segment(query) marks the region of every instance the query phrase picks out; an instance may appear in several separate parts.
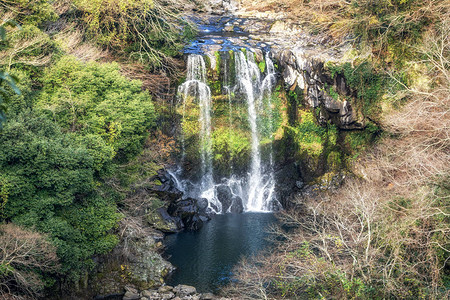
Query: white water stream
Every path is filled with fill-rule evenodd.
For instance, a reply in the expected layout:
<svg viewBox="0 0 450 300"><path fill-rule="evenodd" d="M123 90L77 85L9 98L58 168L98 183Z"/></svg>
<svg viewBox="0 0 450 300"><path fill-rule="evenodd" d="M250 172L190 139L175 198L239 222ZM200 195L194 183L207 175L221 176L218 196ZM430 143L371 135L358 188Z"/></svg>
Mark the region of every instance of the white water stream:
<svg viewBox="0 0 450 300"><path fill-rule="evenodd" d="M246 56L244 52L238 51L234 53L235 59L235 86L224 86L229 102L230 115L232 110L231 94L235 92L243 94L247 103L248 123L251 133L251 158L250 167L247 176L241 177L233 174L228 178L222 178L219 183L214 183L214 178L212 158L212 127L211 123L212 111L211 91L206 82L206 72L205 61L201 55L193 54L188 57L186 81L180 86L178 91L183 101L183 119L185 115L186 103L189 97L193 97L193 101L198 104L200 112L199 117L200 133L201 181L196 184L180 179L181 170L172 173L178 188L184 192L187 197L206 198L209 204L209 210L216 213L230 212L232 207L235 203L229 206L228 211L222 211L222 204L218 197L217 187L227 186L233 199L242 199L243 212L271 212L277 201L274 194L275 184L273 170L272 153L271 146L268 160L263 162L261 157L260 144L261 133L258 124L262 110L267 109L271 110L271 106L270 98L275 81L275 71L273 63L267 53L265 57L266 72L264 77L255 61L253 52L248 51ZM268 105L264 106L262 100L266 97ZM269 126L272 130L272 121L269 117ZM223 70L227 74L231 74L230 70ZM182 143L184 153L184 137ZM267 113L271 117L271 111Z"/></svg>

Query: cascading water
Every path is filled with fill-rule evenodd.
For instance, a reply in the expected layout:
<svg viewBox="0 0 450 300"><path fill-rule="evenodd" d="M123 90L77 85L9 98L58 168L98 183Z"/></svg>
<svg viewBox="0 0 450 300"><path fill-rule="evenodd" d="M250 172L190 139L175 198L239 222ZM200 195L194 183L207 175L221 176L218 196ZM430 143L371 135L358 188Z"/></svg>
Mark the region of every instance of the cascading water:
<svg viewBox="0 0 450 300"><path fill-rule="evenodd" d="M210 89L206 83L206 69L204 60L201 55L189 55L187 65L187 77L185 82L179 87L178 92L183 97L183 118L184 118L186 107L186 103L189 97L193 97L193 101L198 103L200 110L199 116L200 130L200 145L201 167L200 197L208 199L209 208L216 213L221 213L221 204L218 200L215 194L215 188L213 176L212 159L211 118L211 93ZM183 139L183 154L184 152L184 137Z"/></svg>
<svg viewBox="0 0 450 300"><path fill-rule="evenodd" d="M266 115L270 135L265 138L272 140L271 93L276 80L274 66L267 53L264 61L265 71L264 78L261 69L255 62L254 53L250 51L245 52L237 51L234 55L234 70L229 70L230 62L225 63L223 91L228 102L229 115L228 119L230 132L233 134L232 114L234 110L232 106L233 101L240 102L234 95L242 95L243 100L247 107L247 125L249 129L250 151L250 165L246 176L234 174L233 166L229 166L232 174L215 182L213 174L212 139L212 105L211 91L206 82L206 73L205 62L202 56L195 54L188 56L187 80L180 86L178 91L183 101L183 121L185 120L186 104L190 101L195 102L199 110L198 116L201 169L201 179L199 183L194 184L186 180L176 179L178 188L182 189L186 196L197 198L207 198L209 205L209 210L216 213L222 213L236 211L236 207L241 207L241 210L250 212L268 212L273 210L278 203L274 195L275 182L273 173L272 150L271 144L268 152L263 158L260 147L262 135L261 130L262 114ZM219 190L224 188L228 190L229 203L223 210ZM209 59L215 70L218 62L209 54ZM180 171L172 176L180 177ZM182 144L184 158L184 141L183 137ZM235 78L230 78L232 73Z"/></svg>
<svg viewBox="0 0 450 300"><path fill-rule="evenodd" d="M243 52L237 52L235 65L236 67L236 75L240 89L245 94L248 106L248 120L251 132L251 167L248 178L248 190L247 201L244 202L244 210L249 211L262 211L267 210L266 199L264 199L264 179L261 173L261 159L259 147L259 137L257 125L257 113L255 99L255 92L259 87L260 79L258 66L250 59L248 54L246 59Z"/></svg>

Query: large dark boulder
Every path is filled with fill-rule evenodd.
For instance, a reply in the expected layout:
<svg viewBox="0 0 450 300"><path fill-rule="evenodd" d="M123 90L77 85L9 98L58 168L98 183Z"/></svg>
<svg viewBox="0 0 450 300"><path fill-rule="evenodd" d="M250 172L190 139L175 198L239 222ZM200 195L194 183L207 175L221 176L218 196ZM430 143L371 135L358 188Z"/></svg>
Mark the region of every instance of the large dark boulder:
<svg viewBox="0 0 450 300"><path fill-rule="evenodd" d="M237 196L233 196L231 199L231 204L229 208L228 207L227 212L236 213L242 213L244 208L243 207L243 202L241 198Z"/></svg>
<svg viewBox="0 0 450 300"><path fill-rule="evenodd" d="M172 217L179 218L182 222L184 226L184 229L191 230L196 230L200 229L203 225L209 218L205 212L205 205L204 200L199 200L191 198L184 199L179 199L178 201L174 201L170 203L168 208L168 212ZM200 202L201 207L198 206Z"/></svg>

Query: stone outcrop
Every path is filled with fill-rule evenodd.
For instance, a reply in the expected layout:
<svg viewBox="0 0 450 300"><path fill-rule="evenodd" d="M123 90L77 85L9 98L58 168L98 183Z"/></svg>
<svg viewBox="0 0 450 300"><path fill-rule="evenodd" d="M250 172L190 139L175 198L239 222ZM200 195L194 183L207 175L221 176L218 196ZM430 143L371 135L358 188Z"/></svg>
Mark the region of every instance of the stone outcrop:
<svg viewBox="0 0 450 300"><path fill-rule="evenodd" d="M122 233L122 239L113 252L106 256L99 258L99 264L96 270L91 276L90 285L89 289L97 295L111 295L120 294L125 287L131 283L135 286L143 289L161 286L164 281L164 277L174 270L175 268L161 256L163 235L160 232L146 228L139 229L128 226Z"/></svg>
<svg viewBox="0 0 450 300"><path fill-rule="evenodd" d="M178 300L229 300L229 298L220 297L215 295L211 293L198 293L195 287L187 285L178 285L174 287L165 285L160 287L157 289L148 289L140 291L131 287L125 287L123 296L118 299L127 300L171 300L169 299Z"/></svg>
<svg viewBox="0 0 450 300"><path fill-rule="evenodd" d="M211 55L215 51L237 50L243 48L251 49L257 56L262 54L261 49L272 52L274 60L278 61L278 69L287 89L303 91L306 103L312 108L320 108L319 120L324 123L330 121L343 130L360 129L365 128L365 120L363 115L356 107L352 100L355 95L355 91L351 91L346 84L345 79L338 75L333 78L326 70L325 65L331 63L341 64L347 62L346 54L352 49L350 43L336 44L328 35L312 35L299 24L288 18L282 13L271 11L262 12L251 10L234 5L232 9L222 9L229 6L228 1L210 1L212 9L219 13L212 16L207 14L200 16L196 15L197 22L206 27L206 31L200 30L199 43L193 43L188 49L189 53L196 52ZM330 88L337 92L340 97L336 99L335 94L330 92ZM223 35L224 31L229 34Z"/></svg>
<svg viewBox="0 0 450 300"><path fill-rule="evenodd" d="M351 103L354 96L352 94L343 77L337 74L333 77L326 70L324 65L328 63L343 63L342 53L337 53L333 56L323 53L316 53L299 48L293 49L286 49L274 53L275 58L278 60L281 71L282 77L288 90L293 90L297 89L303 92L305 102L312 108L320 108L319 122L324 123L330 121L342 129L361 129L365 127L364 115L358 113ZM330 94L331 89L340 95L338 99L333 98Z"/></svg>

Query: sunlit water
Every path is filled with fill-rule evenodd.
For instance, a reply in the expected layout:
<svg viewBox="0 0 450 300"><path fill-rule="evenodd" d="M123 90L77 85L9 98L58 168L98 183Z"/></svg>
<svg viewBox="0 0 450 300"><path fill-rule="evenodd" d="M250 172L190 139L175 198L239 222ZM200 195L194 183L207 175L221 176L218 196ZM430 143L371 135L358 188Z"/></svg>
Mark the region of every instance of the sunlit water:
<svg viewBox="0 0 450 300"><path fill-rule="evenodd" d="M208 211L215 213L235 212L237 207L242 206L241 211L250 212L268 212L277 210L279 206L275 193L275 183L273 171L272 148L269 147L269 157L263 157L260 148L260 144L262 135L261 120L262 115L267 114L270 134L267 138L272 139L273 129L270 97L276 80L275 68L268 52L262 62L267 70L261 71L255 61L255 54L248 49L245 53L241 51L234 52L235 58L234 73L230 68L229 64L220 65L223 69L224 79L228 80L229 74L235 74L234 86L226 86L222 92L228 97L230 114L230 132L233 132L232 117L232 94L242 94L247 105L247 118L251 143L250 156L250 165L246 175L231 174L229 178L221 178L219 182L214 180L213 159L213 126L214 120L212 95L206 79L207 72L204 57L197 54L189 54L187 62L187 74L186 81L178 88L179 99L183 109L183 122L186 116L186 102L192 100L199 108L199 150L201 159L200 182L189 182L183 179L183 172L182 167L170 173L177 183L177 188L184 192L186 197L207 199L209 206ZM223 206L224 199L219 199L220 195L217 188L224 185L228 187L230 194L234 196L228 208ZM212 70L216 68L217 61L215 55L207 55ZM185 156L185 137L182 135L182 161ZM267 98L267 103L263 100Z"/></svg>
<svg viewBox="0 0 450 300"><path fill-rule="evenodd" d="M237 264L240 258L254 255L268 249L271 243L267 239L269 235L267 231L276 220L273 214L267 213L246 213L242 214L229 214L215 215L212 220L206 223L202 229L196 232L183 232L167 236L165 243L167 247L166 253L169 257L169 261L178 268L166 282L170 285L185 284L195 286L199 292L216 292L231 280L233 267Z"/></svg>

